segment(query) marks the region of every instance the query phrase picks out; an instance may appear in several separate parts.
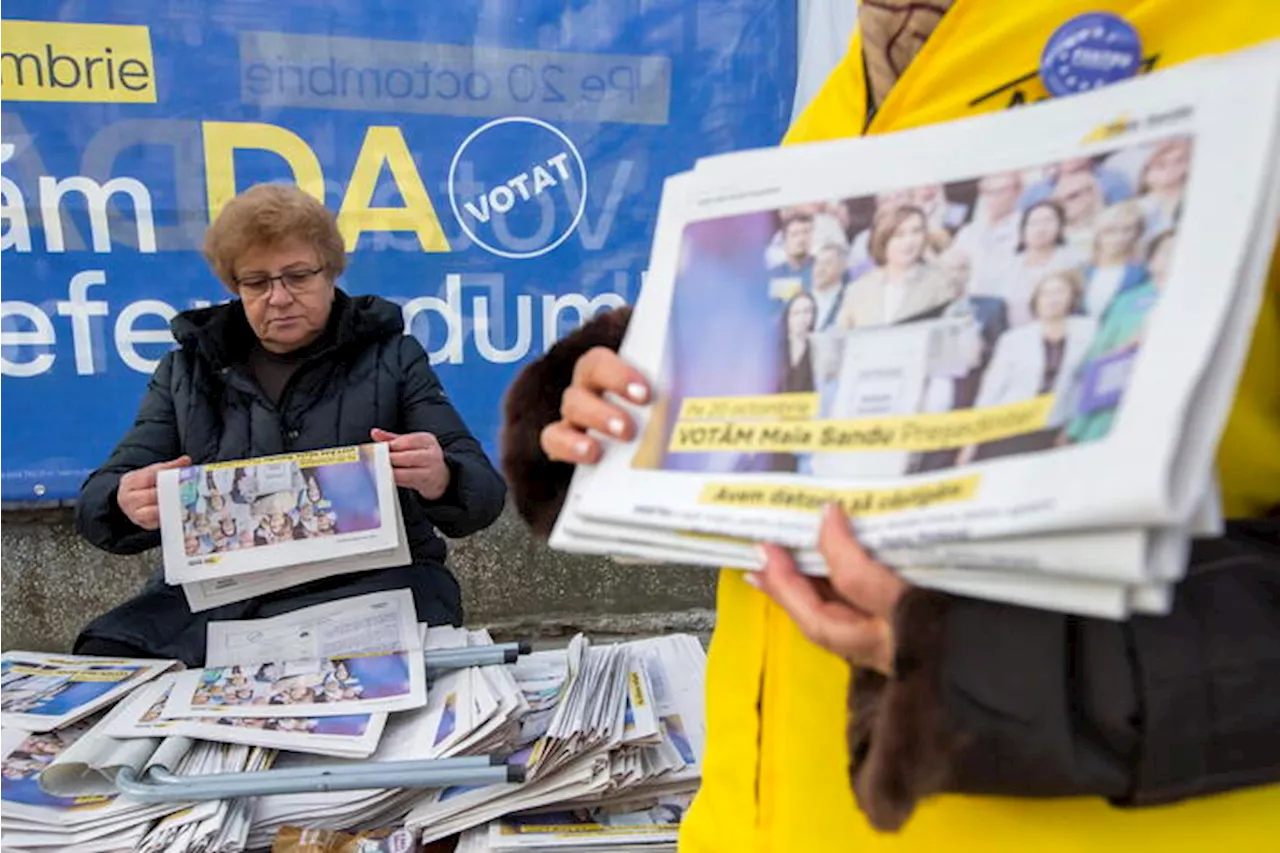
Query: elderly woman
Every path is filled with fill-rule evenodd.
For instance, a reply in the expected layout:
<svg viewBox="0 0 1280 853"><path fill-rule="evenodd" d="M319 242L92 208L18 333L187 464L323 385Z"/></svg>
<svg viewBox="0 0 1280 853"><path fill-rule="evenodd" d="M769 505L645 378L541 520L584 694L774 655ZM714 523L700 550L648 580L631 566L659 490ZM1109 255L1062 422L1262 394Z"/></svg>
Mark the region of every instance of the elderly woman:
<svg viewBox="0 0 1280 853"><path fill-rule="evenodd" d="M239 299L178 315L171 324L178 348L165 356L153 375L134 424L103 465L83 485L77 506L78 529L89 542L112 553L135 554L160 545L156 477L161 469L378 441L388 443L411 556L410 565L338 576L194 614L181 591L154 575L138 596L91 622L79 636L74 649L79 653L171 657L199 666L204 660L206 624L211 621L266 617L320 602L376 591L409 588L414 596L420 622L462 624L461 590L445 566L446 546L439 534L460 538L484 529L500 515L506 487L446 396L419 342L405 333L400 307L374 296L348 296L334 284L346 265L344 246L333 216L317 201L291 185L259 185L233 199L209 229L204 252L214 272Z"/></svg>

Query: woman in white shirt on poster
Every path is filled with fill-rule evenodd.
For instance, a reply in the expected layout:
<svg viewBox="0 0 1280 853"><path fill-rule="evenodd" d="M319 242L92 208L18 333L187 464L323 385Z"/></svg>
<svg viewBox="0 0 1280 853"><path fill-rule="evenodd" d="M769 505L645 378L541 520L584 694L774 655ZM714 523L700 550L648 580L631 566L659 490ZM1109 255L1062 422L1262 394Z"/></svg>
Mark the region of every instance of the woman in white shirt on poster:
<svg viewBox="0 0 1280 853"><path fill-rule="evenodd" d="M1048 274L1083 265L1085 257L1076 247L1068 245L1065 236L1066 216L1060 204L1046 198L1033 204L1023 212L1015 254L1004 279L1003 295L1006 302L1010 327L1018 327L1034 321L1031 296L1038 283Z"/></svg>
<svg viewBox="0 0 1280 853"><path fill-rule="evenodd" d="M991 360L983 376L974 408L979 409L1028 401L1045 394L1061 395L1068 389L1092 340L1096 326L1094 318L1075 314L1081 301L1083 288L1079 273L1073 270L1063 270L1048 275L1040 281L1032 295L1034 322L1007 331L998 340ZM956 464L1008 455L1047 449L1053 446L1060 424L1050 423L1043 430L962 448Z"/></svg>

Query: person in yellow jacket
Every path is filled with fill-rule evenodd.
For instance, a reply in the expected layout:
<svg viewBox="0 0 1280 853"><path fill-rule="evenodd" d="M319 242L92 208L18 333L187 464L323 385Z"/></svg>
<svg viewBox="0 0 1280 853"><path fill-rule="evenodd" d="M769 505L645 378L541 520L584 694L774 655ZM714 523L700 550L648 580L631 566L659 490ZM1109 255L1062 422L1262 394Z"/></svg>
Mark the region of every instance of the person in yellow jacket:
<svg viewBox="0 0 1280 853"><path fill-rule="evenodd" d="M1225 537L1197 543L1171 614L1116 623L954 597L909 587L861 550L839 513L825 517L820 541L832 578L823 584L801 577L783 550L766 548L760 574L722 573L707 678L708 738L701 791L681 830L681 851L901 850L980 849L987 851L1271 850L1280 836L1280 265L1275 263L1217 462L1228 523ZM1143 72L1280 37L1280 4L1250 0L1040 0L1031 3L990 0L863 0L849 53L787 135L786 143L894 131L1071 94L1044 55L1051 39L1094 14L1137 42ZM602 449L594 433L630 438L635 426L603 397L607 391L647 403L644 379L615 355L630 315L623 308L596 318L525 369L507 393L502 460L517 508L538 534L547 534L560 510L573 465L598 461Z"/></svg>

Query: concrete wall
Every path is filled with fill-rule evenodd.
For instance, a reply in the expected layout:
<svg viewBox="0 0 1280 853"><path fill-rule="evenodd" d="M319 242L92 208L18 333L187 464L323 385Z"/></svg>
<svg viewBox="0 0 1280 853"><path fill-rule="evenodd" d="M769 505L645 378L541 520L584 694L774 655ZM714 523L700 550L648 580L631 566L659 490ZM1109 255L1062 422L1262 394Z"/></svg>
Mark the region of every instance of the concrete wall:
<svg viewBox="0 0 1280 853"><path fill-rule="evenodd" d="M490 626L499 637L546 638L584 630L593 635L689 631L704 635L711 629L715 572L700 568L621 565L605 559L573 557L555 552L533 539L510 508L497 524L479 535L453 544L450 563L462 586L469 626ZM91 618L130 597L159 563L158 551L134 557L117 557L95 549L76 536L71 509L7 510L0 519L0 573L3 579L1 648L37 651L67 651L78 631Z"/></svg>

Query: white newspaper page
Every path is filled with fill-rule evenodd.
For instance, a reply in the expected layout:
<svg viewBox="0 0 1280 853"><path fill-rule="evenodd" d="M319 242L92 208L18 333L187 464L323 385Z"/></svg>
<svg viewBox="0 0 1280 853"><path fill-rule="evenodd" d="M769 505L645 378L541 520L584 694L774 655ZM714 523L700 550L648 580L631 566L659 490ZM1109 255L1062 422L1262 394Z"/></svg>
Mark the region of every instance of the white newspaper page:
<svg viewBox="0 0 1280 853"><path fill-rule="evenodd" d="M685 181L655 242L643 300L670 304L667 336L633 328L623 349L663 394L636 441L613 448L584 482L580 514L599 520L776 541L794 547L813 547L820 506L837 501L856 517L861 538L876 549L935 544L940 531L971 539L1102 528L1150 528L1187 525L1204 493L1229 392L1207 409L1203 377L1216 389L1234 385L1240 360L1209 368L1220 342L1255 314L1277 221L1272 207L1280 53L1275 47L1193 62L1080 96L896 134L708 159ZM791 287L773 286L765 249L802 212L829 208L867 211L867 255L833 245L826 260L807 254ZM957 234L935 235L913 198L940 184L945 195L990 199ZM1086 203L1105 170L1135 189L1123 200ZM894 368L893 351L917 351L925 337L925 367ZM1048 242L1031 256L1017 250L1022 233ZM1160 195L1140 188L1153 169L1167 181Z"/></svg>
<svg viewBox="0 0 1280 853"><path fill-rule="evenodd" d="M404 538L387 446L379 443L254 459L217 463L161 472L157 483L160 507L162 547L166 581L172 584L199 583L213 578L242 575L298 565L394 551Z"/></svg>
<svg viewBox="0 0 1280 853"><path fill-rule="evenodd" d="M930 546L875 550L876 557L890 566L905 568L921 566L986 568L1139 583L1154 577L1148 553L1152 532L1141 529L1107 529L1081 532L963 541L946 541ZM691 552L729 560L739 559L754 544L751 540L604 522L585 518L572 510L574 495L565 505L563 527L565 532L583 537L646 545L672 546L682 542ZM824 567L816 573L826 574Z"/></svg>
<svg viewBox="0 0 1280 853"><path fill-rule="evenodd" d="M559 849L570 850L585 847L596 849L618 845L649 845L676 841L679 825L692 800L691 794L656 798L653 804L644 810L618 811L608 807L599 807L510 815L489 824L488 848L494 851L536 849Z"/></svg>
<svg viewBox="0 0 1280 853"><path fill-rule="evenodd" d="M206 717L163 719L160 715L168 700L173 684L173 676L164 676L136 691L121 703L123 711L107 728L106 733L115 738L154 737L181 735L201 740L260 747L344 758L366 758L375 751L387 719L386 713L324 717Z"/></svg>
<svg viewBox="0 0 1280 853"><path fill-rule="evenodd" d="M411 558L407 539L403 533L402 509L397 499L392 503L396 516L396 528L400 531L398 544L393 550L261 571L182 584L183 590L190 608L194 613L337 575L410 564Z"/></svg>
<svg viewBox="0 0 1280 853"><path fill-rule="evenodd" d="M38 732L58 729L114 702L140 684L180 664L169 660L111 658L77 655L56 655L32 652L9 651L0 656L0 713L4 726Z"/></svg>
<svg viewBox="0 0 1280 853"><path fill-rule="evenodd" d="M165 719L184 717L334 717L409 710L421 707L426 703L425 670L421 650L342 655L295 661L272 661L243 666L217 667L179 672L161 715Z"/></svg>
<svg viewBox="0 0 1280 853"><path fill-rule="evenodd" d="M3 729L3 782L1 795L5 822L16 819L68 832L95 824L133 817L140 822L182 807L178 804L150 806L120 800L114 793L59 795L47 792L38 779L53 763L92 728L93 721L79 721L52 732L31 733L8 727Z"/></svg>
<svg viewBox="0 0 1280 853"><path fill-rule="evenodd" d="M210 666L222 667L257 661L314 659L336 654L379 652L423 649L412 592L402 589L362 595L328 602L266 619L216 621L208 623L206 663Z"/></svg>
<svg viewBox="0 0 1280 853"><path fill-rule="evenodd" d="M411 591L402 589L336 600L267 619L214 622L208 624L207 668L179 673L161 717L333 717L405 710L421 707L426 703L425 672L421 636Z"/></svg>
<svg viewBox="0 0 1280 853"><path fill-rule="evenodd" d="M1078 578L974 568L938 568L919 566L901 569L900 573L909 583L960 595L1079 615L1113 619L1128 618L1131 591L1147 589L1146 585L1133 585ZM649 562L748 570L760 569L753 549L744 546L736 556L695 552L688 548L685 539L674 534L669 545L620 542L615 538L595 538L563 534L561 549L571 553L603 554ZM817 552L807 551L797 555L798 567L803 573L818 576L826 575L826 568ZM1151 582L1162 589L1168 584Z"/></svg>

